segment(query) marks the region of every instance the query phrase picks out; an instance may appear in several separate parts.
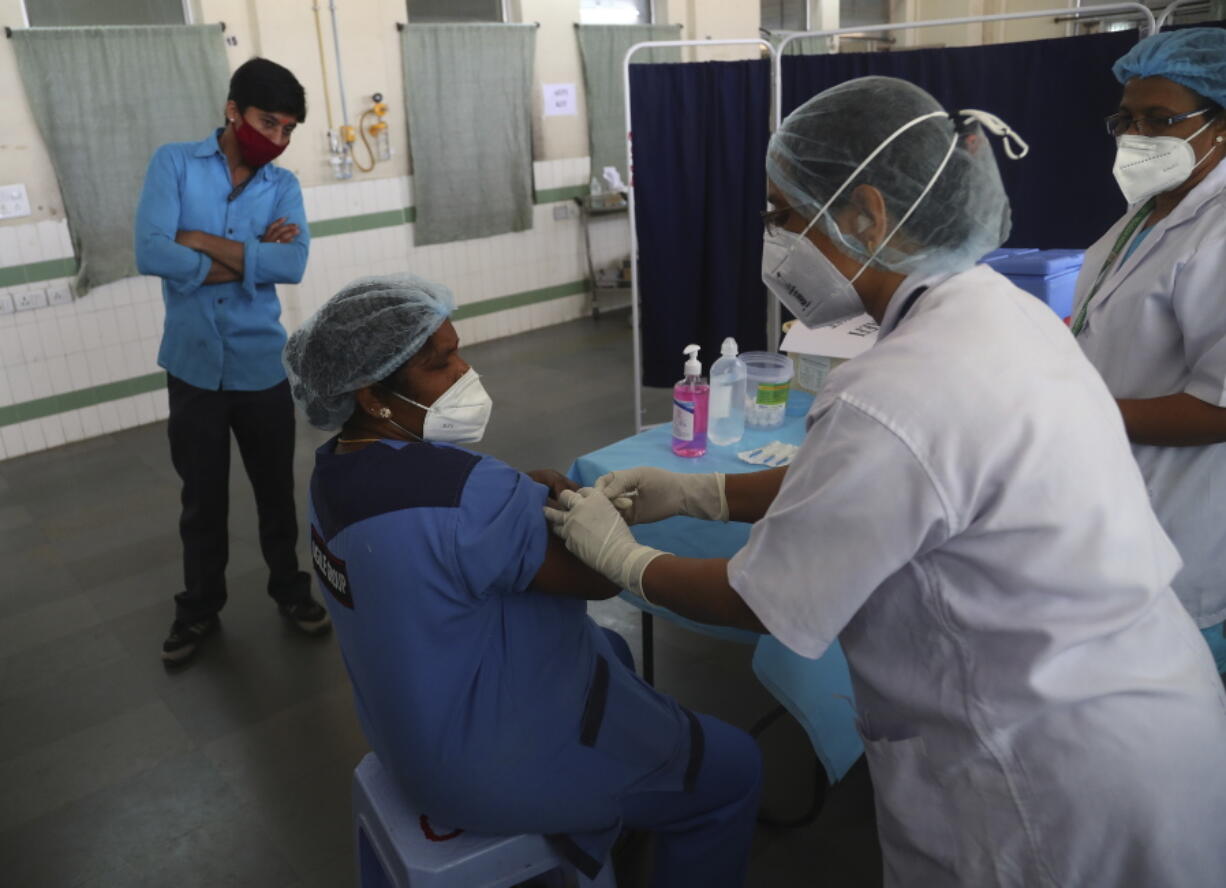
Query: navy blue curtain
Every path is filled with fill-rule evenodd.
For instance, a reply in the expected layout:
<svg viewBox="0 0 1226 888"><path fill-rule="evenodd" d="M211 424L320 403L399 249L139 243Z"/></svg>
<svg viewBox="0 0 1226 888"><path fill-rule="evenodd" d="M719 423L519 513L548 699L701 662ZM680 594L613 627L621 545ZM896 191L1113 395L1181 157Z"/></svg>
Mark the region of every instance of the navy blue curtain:
<svg viewBox="0 0 1226 888"><path fill-rule="evenodd" d="M769 134L771 68L766 61L632 65L630 70L636 218L638 232L644 381L649 386L670 386L682 376L683 348L692 341L701 345L704 372L719 355L719 345L726 336L735 336L742 351L765 348L766 294L760 278L762 227L759 212L765 207L765 155Z"/></svg>
<svg viewBox="0 0 1226 888"><path fill-rule="evenodd" d="M1111 173L1116 148L1101 120L1117 109L1122 89L1110 71L1113 63L1137 42L1136 30L1106 34L984 46L894 52L785 57L783 61L783 108L785 115L824 89L858 76L881 75L905 79L929 91L946 109L977 108L997 114L1027 140L1032 150L1025 159L1013 162L1004 157L997 140L992 139L1014 217L1010 246L1041 248L1085 248L1095 241L1127 208Z"/></svg>

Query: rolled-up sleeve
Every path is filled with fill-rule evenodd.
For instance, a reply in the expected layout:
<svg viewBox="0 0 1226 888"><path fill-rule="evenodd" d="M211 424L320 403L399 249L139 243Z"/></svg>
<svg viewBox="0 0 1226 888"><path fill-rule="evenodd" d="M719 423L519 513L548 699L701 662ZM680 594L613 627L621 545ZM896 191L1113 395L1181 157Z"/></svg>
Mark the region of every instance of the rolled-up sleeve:
<svg viewBox="0 0 1226 888"><path fill-rule="evenodd" d="M282 283L296 284L303 279L308 259L310 238L300 186L295 176L286 175L280 187L272 217L268 222L283 218L299 227L299 235L289 243L266 243L253 236L244 243L243 287L246 293L254 298L258 285Z"/></svg>
<svg viewBox="0 0 1226 888"><path fill-rule="evenodd" d="M1184 392L1218 407L1226 407L1226 287L1221 279L1222 257L1226 255L1226 239L1202 242L1177 271L1173 296L1173 306L1184 341L1184 357L1190 372Z"/></svg>
<svg viewBox="0 0 1226 888"><path fill-rule="evenodd" d="M189 295L202 285L209 272L212 262L208 256L175 242L180 225L181 205L179 184L181 176L171 146L163 146L154 153L149 165L137 211L134 230L136 265L141 274L157 276L171 282L178 291Z"/></svg>
<svg viewBox="0 0 1226 888"><path fill-rule="evenodd" d="M456 559L457 589L463 589L474 599L483 599L492 594L512 594L527 590L544 562L549 534L543 516L547 492L543 486L497 460L485 458L474 468L464 492L456 534Z"/></svg>

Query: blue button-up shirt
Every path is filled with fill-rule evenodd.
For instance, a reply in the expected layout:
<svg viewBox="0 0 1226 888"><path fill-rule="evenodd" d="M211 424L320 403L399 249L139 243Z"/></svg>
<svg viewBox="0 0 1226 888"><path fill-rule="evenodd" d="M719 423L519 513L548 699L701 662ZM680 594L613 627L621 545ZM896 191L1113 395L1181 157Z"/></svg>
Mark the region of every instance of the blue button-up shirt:
<svg viewBox="0 0 1226 888"><path fill-rule="evenodd" d="M287 336L279 320L281 307L273 284L300 282L307 262L309 237L299 182L291 172L269 164L259 168L237 198L227 199L234 189L228 164L218 142L219 131L197 143L173 143L161 146L151 159L136 217L135 252L140 273L162 277L166 314L158 364L172 375L196 387L214 390L262 390L278 384L286 377L280 358ZM197 230L244 244L243 280L209 285L203 283L213 262L209 256L174 242L179 230ZM300 228L299 236L290 243L263 243L259 239L272 221L283 217Z"/></svg>

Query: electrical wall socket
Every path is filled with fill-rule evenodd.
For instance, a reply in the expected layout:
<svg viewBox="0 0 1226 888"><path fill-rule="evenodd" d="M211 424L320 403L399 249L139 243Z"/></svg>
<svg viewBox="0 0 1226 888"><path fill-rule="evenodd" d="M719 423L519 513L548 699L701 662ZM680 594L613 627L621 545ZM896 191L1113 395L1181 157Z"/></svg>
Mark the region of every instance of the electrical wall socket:
<svg viewBox="0 0 1226 888"><path fill-rule="evenodd" d="M7 219L31 215L30 205L26 189L23 184L0 186L0 219Z"/></svg>
<svg viewBox="0 0 1226 888"><path fill-rule="evenodd" d="M47 304L47 294L45 290L34 290L21 293L14 294L14 302L16 310L20 311L45 307Z"/></svg>
<svg viewBox="0 0 1226 888"><path fill-rule="evenodd" d="M69 283L65 282L50 285L46 290L47 298L50 305L59 305L70 304L74 298L72 289Z"/></svg>
<svg viewBox="0 0 1226 888"><path fill-rule="evenodd" d="M8 293L0 293L0 315L10 314L15 312L14 302L12 296Z"/></svg>

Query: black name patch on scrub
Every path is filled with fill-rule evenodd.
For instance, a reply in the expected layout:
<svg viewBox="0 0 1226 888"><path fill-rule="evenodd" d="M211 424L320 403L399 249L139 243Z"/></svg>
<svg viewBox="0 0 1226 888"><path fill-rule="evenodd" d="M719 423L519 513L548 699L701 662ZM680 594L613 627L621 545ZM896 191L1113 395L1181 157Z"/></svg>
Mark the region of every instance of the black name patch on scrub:
<svg viewBox="0 0 1226 888"><path fill-rule="evenodd" d="M316 574L321 583L340 604L349 609L354 607L352 595L346 569L346 563L331 553L315 528L311 528L311 555Z"/></svg>

